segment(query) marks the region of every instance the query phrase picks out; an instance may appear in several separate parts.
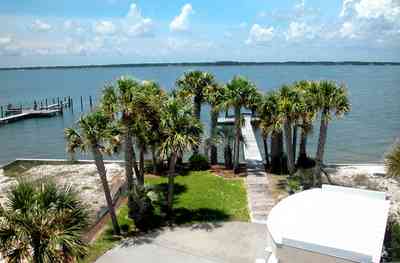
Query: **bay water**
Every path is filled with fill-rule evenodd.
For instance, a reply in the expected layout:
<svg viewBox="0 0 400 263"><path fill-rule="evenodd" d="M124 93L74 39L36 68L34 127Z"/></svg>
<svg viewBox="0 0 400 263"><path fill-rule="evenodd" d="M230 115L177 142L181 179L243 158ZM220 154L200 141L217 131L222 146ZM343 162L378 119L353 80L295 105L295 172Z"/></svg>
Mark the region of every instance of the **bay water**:
<svg viewBox="0 0 400 263"><path fill-rule="evenodd" d="M385 154L400 135L400 66L352 65L245 65L238 66L161 66L129 67L79 68L20 70L0 70L0 105L5 106L9 104L32 106L34 100L40 101L48 98L50 104L52 98L71 96L74 102L74 111L66 110L63 115L51 118L28 119L0 126L0 164L4 164L17 158L64 158L68 156L65 152L64 128L72 126L81 115L80 96L84 97L84 111L88 110L88 97L92 96L94 100L98 99L105 84L115 81L120 76L131 76L142 80L146 79L158 81L164 89L171 90L176 80L186 71L196 69L208 71L214 74L220 83L228 82L234 75L244 75L255 83L260 90L267 91L277 89L283 84L289 84L297 80L316 80L327 79L336 81L347 85L352 106L351 112L339 120L334 119L330 122L325 161L339 163L363 163L382 162ZM316 122L310 141L309 154L314 157L320 123ZM209 126L209 107L204 105L201 117L207 131Z"/></svg>

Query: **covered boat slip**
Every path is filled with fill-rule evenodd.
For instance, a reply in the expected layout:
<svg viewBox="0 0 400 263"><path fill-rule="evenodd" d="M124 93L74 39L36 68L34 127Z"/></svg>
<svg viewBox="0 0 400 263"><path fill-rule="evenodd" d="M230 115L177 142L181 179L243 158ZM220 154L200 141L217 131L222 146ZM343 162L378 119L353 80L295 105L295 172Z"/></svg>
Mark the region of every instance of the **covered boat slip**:
<svg viewBox="0 0 400 263"><path fill-rule="evenodd" d="M376 263L380 262L390 203L386 198L385 193L373 191L327 185L323 185L321 188L304 191L285 198L272 209L268 217L267 224L268 230L267 234L268 246L271 255L268 262L292 263L337 262L343 263L348 262Z"/></svg>

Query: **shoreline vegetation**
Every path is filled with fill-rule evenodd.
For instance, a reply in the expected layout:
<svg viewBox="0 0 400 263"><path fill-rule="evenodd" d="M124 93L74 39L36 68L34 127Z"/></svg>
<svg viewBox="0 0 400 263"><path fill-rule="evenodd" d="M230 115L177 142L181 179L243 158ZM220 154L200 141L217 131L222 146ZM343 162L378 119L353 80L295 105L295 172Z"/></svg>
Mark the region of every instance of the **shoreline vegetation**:
<svg viewBox="0 0 400 263"><path fill-rule="evenodd" d="M107 209L110 219L107 232L108 239L119 239L154 230L160 226L171 226L201 221L219 222L231 219L248 221L246 191L242 183L247 169L256 163L264 173L282 175L282 180L276 183L278 188L288 194L320 186L326 182L335 184L326 169L324 159L329 126L335 119L339 119L351 111L351 107L346 86L329 80L301 80L269 92L261 92L254 83L245 77L236 74L228 83L220 84L212 73L195 70L186 72L175 82L176 89L166 92L157 82L146 80L140 81L132 77L122 77L104 87L100 101L73 126L64 130L66 149L72 163L76 161L76 152L92 153L95 166L89 164L91 179L96 182L98 197L103 200L102 206ZM260 128L264 147L264 158L246 158L247 166L240 163L240 150L246 142L242 134L243 114L250 114L258 119L254 124ZM126 188L120 192L126 194L127 203L119 214L114 203L112 172L105 163L104 157L122 153L124 162L117 170ZM392 187L372 180L366 175L348 179L357 186L369 188ZM394 153L389 156L384 165L391 167L390 176L399 176L400 147L396 147ZM224 170L237 179L215 176L218 159L217 144L224 147ZM319 127L318 145L315 155L310 154L306 144L313 127ZM209 134L205 133L205 128L200 117L203 104L211 105ZM234 125L228 129L218 126L218 115L223 114L227 115L234 111ZM83 256L74 253L68 259L61 242L56 251L61 262L79 260ZM40 253L29 253L38 245L29 243L26 247L28 252L19 256L22 262ZM57 171L61 172L60 180L71 180L74 174L58 166ZM19 250L18 241L15 246L3 248L16 254ZM41 235L37 241L45 246L49 237ZM79 193L87 189L94 182L85 182ZM146 163L145 152L151 152L151 161ZM384 169L380 167L372 176L383 173ZM188 162L184 162L184 154L191 154ZM75 175L82 175L83 167L79 167ZM28 211L37 211L33 202ZM36 170L48 171L49 167L40 167ZM51 218L51 212L43 215ZM46 261L32 260L37 263ZM395 258L391 252L390 257Z"/></svg>
<svg viewBox="0 0 400 263"><path fill-rule="evenodd" d="M371 65L378 66L400 66L400 62L388 61L280 61L262 62L240 61L217 61L213 62L171 62L149 63L137 63L115 64L99 64L77 65L55 66L38 66L16 67L0 67L0 71L7 70L29 70L52 69L69 69L92 68L104 68L119 67L123 68L128 67L157 67L180 66L248 66L271 65L289 65L287 66L296 65L308 66L317 65L331 66L344 65L355 65L359 66L363 65L367 66Z"/></svg>

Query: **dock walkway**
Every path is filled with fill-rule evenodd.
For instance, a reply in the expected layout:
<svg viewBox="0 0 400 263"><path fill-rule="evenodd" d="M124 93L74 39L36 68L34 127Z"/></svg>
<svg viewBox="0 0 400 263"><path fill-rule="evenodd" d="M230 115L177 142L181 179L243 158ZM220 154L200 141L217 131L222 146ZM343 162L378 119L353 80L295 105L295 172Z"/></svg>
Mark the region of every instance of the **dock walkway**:
<svg viewBox="0 0 400 263"><path fill-rule="evenodd" d="M41 117L51 117L57 115L57 114L62 112L62 108L49 107L46 109L35 110L31 109L27 110L22 110L22 112L18 114L13 115L2 118L0 118L0 124L5 124L17 121L23 119Z"/></svg>
<svg viewBox="0 0 400 263"><path fill-rule="evenodd" d="M258 223L266 223L269 212L275 204L275 200L272 198L269 187L269 180L266 172L265 171L263 161L260 150L258 146L253 128L252 121L255 119L249 115L244 115L244 124L241 129L242 135L244 139L244 158L247 163L247 174L246 181L247 193L251 222ZM223 117L218 119L218 124L234 124L234 118L230 117Z"/></svg>

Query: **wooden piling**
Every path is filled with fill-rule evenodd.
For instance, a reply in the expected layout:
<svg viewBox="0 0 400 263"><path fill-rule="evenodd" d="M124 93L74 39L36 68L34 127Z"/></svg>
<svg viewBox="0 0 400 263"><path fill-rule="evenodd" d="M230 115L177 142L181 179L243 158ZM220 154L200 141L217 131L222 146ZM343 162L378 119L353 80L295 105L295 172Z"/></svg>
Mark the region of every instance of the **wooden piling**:
<svg viewBox="0 0 400 263"><path fill-rule="evenodd" d="M4 115L3 116L4 111L3 110L3 106L0 106L0 115L2 119Z"/></svg>
<svg viewBox="0 0 400 263"><path fill-rule="evenodd" d="M61 98L57 97L57 103L60 107L60 99Z"/></svg>
<svg viewBox="0 0 400 263"><path fill-rule="evenodd" d="M48 101L46 97L45 102L46 109L48 106Z"/></svg>
<svg viewBox="0 0 400 263"><path fill-rule="evenodd" d="M93 106L92 102L92 98L90 95L89 98L90 110L92 110L92 106Z"/></svg>
<svg viewBox="0 0 400 263"><path fill-rule="evenodd" d="M81 110L82 113L83 111L83 98L84 97L80 96Z"/></svg>

